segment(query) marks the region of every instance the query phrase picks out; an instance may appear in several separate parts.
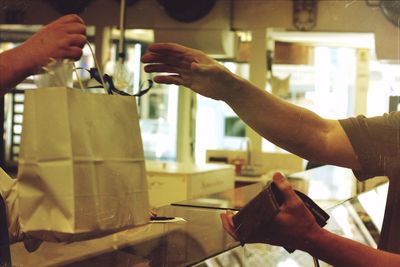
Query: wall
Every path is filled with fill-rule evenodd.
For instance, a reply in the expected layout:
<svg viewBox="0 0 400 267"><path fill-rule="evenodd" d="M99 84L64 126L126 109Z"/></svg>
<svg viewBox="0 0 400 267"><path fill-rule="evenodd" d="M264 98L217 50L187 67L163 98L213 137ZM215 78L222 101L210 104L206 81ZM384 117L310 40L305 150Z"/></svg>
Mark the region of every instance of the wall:
<svg viewBox="0 0 400 267"><path fill-rule="evenodd" d="M378 59L399 59L399 28L387 20L380 8L367 6L366 1L362 0L353 1L347 0L318 0L317 24L313 31L328 32L371 32L375 34L377 54ZM288 0L269 1L255 0L234 0L233 28L238 29L269 28L283 28L289 30L295 30L292 24L292 1Z"/></svg>
<svg viewBox="0 0 400 267"><path fill-rule="evenodd" d="M216 4L209 14L203 18L193 23L182 23L171 19L155 0L141 0L127 8L127 28L175 29L203 29L223 30L236 29L247 30L271 28L283 28L289 30L295 30L292 24L292 0L217 0ZM346 0L318 0L317 24L314 31L342 32L371 32L375 33L377 41L376 43L378 58L383 59L398 59L399 35L399 29L385 18L379 7L368 7L365 0L354 1ZM24 23L31 24L46 24L60 15L45 2L49 0L1 0L0 5L0 24L5 23L5 8L22 7L26 12ZM119 24L119 1L113 0L92 0L87 8L81 15L88 25L95 25L99 27Z"/></svg>
<svg viewBox="0 0 400 267"><path fill-rule="evenodd" d="M222 55L228 53L226 50L232 51L235 47L231 44L226 45L222 31L227 32L230 28L230 1L223 0L217 1L211 11L204 17L194 22L188 23L179 22L169 17L157 0L140 0L134 4L126 7L126 28L137 29L155 29L155 39L159 42L176 42L205 51L209 54ZM103 42L109 35L108 27L117 26L120 24L119 18L120 8L119 0L92 0L84 11L79 14L83 19L87 25L96 25L96 30L95 34L96 54L99 62L104 62L104 59L108 53L108 44ZM25 11L23 24L46 24L55 19L61 15L46 2L54 0L2 0L0 3L0 24L6 23L6 9L21 9ZM180 32L177 30L185 30Z"/></svg>
<svg viewBox="0 0 400 267"><path fill-rule="evenodd" d="M229 17L230 13L229 6L229 1L224 0L218 1L214 7L208 15L197 21L192 23L180 23L170 18L156 0L140 0L136 3L126 8L126 24L127 28L158 28L156 29L168 28L172 29L174 28L197 29L201 28L210 29L229 29ZM0 3L0 24L5 22L5 7L9 8L20 7L26 10L26 17L24 23L29 24L45 24L54 19L60 16L45 0L2 0ZM119 25L119 1L113 0L92 0L85 10L80 15L88 25L109 25Z"/></svg>

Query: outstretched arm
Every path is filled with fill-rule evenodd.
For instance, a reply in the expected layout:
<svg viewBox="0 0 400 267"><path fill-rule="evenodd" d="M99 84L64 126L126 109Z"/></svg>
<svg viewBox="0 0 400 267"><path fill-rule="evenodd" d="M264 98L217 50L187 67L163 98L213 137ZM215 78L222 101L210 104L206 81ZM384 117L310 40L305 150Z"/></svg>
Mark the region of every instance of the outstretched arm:
<svg viewBox="0 0 400 267"><path fill-rule="evenodd" d="M148 53L141 58L144 63L149 63L145 68L145 72L156 73L162 73L154 77L155 81L159 83L182 85L191 89L198 93L211 98L225 101L245 122L262 136L270 141L283 148L306 159L322 163L331 164L357 169L361 168L346 134L337 120L325 120L309 110L299 107L274 96L229 71L223 66L200 51L175 44L168 43L152 44Z"/></svg>
<svg viewBox="0 0 400 267"><path fill-rule="evenodd" d="M0 95L2 95L30 75L40 72L41 68L50 62L51 58L58 60L61 59L67 59L78 60L82 54L82 48L86 42L86 30L85 25L82 19L76 15L66 15L49 24L43 28L18 47L4 52L0 54Z"/></svg>
<svg viewBox="0 0 400 267"><path fill-rule="evenodd" d="M273 178L274 182L282 193L284 195L285 201L275 219L261 232L257 233L251 243L265 243L298 249L302 250L334 266L349 267L365 267L374 266L391 267L400 266L400 255L395 254L375 249L354 241L334 234L320 227L313 216L293 190L289 182L280 174L276 173ZM232 237L236 238L232 218L232 212L222 213L221 218L224 228Z"/></svg>

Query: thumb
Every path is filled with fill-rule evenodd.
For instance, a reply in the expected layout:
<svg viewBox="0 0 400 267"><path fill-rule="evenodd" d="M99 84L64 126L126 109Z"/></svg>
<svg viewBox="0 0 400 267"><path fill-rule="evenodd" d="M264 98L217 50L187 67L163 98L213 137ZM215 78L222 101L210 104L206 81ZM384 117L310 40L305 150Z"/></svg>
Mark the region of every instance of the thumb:
<svg viewBox="0 0 400 267"><path fill-rule="evenodd" d="M276 172L273 176L273 180L275 184L279 190L282 194L285 200L285 202L289 204L294 202L297 201L297 196L293 189L291 185L282 173L278 172Z"/></svg>

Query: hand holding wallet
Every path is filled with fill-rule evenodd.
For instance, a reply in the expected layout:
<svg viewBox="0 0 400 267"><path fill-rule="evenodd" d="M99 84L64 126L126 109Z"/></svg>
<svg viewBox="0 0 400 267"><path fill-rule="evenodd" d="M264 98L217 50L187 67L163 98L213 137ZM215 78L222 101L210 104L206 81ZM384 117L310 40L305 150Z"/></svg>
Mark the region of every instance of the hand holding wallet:
<svg viewBox="0 0 400 267"><path fill-rule="evenodd" d="M267 227L268 224L280 211L279 207L284 203L284 198L282 194L273 182L270 182L260 193L249 202L237 213L232 218L237 236L242 245L248 242L252 235L256 233L263 227ZM321 227L325 226L328 219L329 219L329 215L323 210L312 200L308 196L296 190L294 191L300 198L308 209L311 211L317 222ZM294 251L293 249L285 248L290 253Z"/></svg>

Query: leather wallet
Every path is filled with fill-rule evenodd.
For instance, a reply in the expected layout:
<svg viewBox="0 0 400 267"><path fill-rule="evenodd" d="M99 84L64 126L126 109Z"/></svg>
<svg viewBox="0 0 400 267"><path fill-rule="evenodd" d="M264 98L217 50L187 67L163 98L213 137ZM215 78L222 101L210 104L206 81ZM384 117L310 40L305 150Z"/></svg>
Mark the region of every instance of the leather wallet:
<svg viewBox="0 0 400 267"><path fill-rule="evenodd" d="M235 232L241 244L243 245L248 242L252 235L256 235L263 227L268 227L268 223L279 213L279 206L283 204L284 198L282 194L273 182L269 182L263 190L255 197L251 200L237 213L232 217L235 229ZM295 190L295 192L301 199L314 216L317 222L321 227L325 226L328 219L329 219L329 215L307 196L299 191ZM293 252L295 250L288 248L284 248L289 252Z"/></svg>
<svg viewBox="0 0 400 267"><path fill-rule="evenodd" d="M271 185L273 183L270 183L256 196L251 200L232 217L235 229L235 232L241 244L244 245L250 239L254 232L257 232L261 227L265 227L276 215L279 211L279 207L280 205L272 190Z"/></svg>

